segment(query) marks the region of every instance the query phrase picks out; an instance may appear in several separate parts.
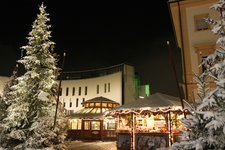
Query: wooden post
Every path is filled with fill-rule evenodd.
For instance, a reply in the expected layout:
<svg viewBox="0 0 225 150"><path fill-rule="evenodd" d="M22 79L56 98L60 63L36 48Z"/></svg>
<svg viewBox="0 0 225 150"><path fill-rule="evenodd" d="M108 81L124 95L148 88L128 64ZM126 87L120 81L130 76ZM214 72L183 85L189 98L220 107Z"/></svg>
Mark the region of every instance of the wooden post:
<svg viewBox="0 0 225 150"><path fill-rule="evenodd" d="M135 115L133 111L132 114L132 136L131 134L132 138L132 150L135 150L135 140L136 142L135 137Z"/></svg>
<svg viewBox="0 0 225 150"><path fill-rule="evenodd" d="M168 121L169 129L169 139L170 145L168 146L172 146L173 142L171 141L173 141L172 137L173 139L172 130L172 122L171 113L170 110L168 115L169 115Z"/></svg>
<svg viewBox="0 0 225 150"><path fill-rule="evenodd" d="M61 71L59 77L59 83L57 96L56 107L54 119L54 123L53 128L55 128L57 116L58 107L59 103L59 98L61 91L61 86L62 78L64 67L66 53L63 53L63 58Z"/></svg>

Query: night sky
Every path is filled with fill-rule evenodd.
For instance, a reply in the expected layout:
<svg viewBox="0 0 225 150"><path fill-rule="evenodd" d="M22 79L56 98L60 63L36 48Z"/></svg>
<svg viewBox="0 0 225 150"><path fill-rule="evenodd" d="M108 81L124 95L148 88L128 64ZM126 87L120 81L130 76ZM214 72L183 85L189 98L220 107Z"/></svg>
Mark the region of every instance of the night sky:
<svg viewBox="0 0 225 150"><path fill-rule="evenodd" d="M134 66L141 79L142 84L150 83L151 93L160 92L174 96L178 96L174 73L170 61L169 52L166 46L166 40L171 41L173 51L173 55L176 66L179 82L181 78L181 61L180 50L176 47L172 24L167 4L167 0L161 0L147 1L151 3L143 3L135 1L134 3L117 1L91 2L87 1L83 2L71 1L52 1L43 2L47 7L46 11L50 14L50 20L52 35L52 39L56 44L55 50L59 55L59 65L62 60L60 58L65 51L67 54L65 62L65 71L76 71L106 67L123 63L130 64ZM11 0L2 2L1 3L0 16L1 20L0 25L0 48L1 52L0 59L0 75L10 75L17 61L20 57L21 51L20 47L27 44L26 37L31 30L31 26L36 17L39 12L38 8L42 1L34 0L21 0L17 2Z"/></svg>

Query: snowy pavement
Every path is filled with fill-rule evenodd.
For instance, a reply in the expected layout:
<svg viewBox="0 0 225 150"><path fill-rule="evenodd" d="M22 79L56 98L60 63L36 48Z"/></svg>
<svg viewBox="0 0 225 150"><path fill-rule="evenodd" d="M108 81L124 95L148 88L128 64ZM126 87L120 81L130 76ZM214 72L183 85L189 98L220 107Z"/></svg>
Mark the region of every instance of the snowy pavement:
<svg viewBox="0 0 225 150"><path fill-rule="evenodd" d="M116 141L109 141L105 142L99 141L90 142L74 141L69 141L67 145L68 146L68 150L117 150L116 145Z"/></svg>

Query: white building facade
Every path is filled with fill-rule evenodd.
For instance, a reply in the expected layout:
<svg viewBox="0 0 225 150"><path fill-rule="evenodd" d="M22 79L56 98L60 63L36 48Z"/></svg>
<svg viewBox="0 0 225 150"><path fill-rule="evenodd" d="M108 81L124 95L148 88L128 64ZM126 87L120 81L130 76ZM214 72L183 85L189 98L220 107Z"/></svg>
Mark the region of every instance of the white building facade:
<svg viewBox="0 0 225 150"><path fill-rule="evenodd" d="M137 90L140 89L135 83L135 74L134 67L126 64L122 64L118 65L105 68L85 71L73 72L65 72L63 76L61 89L61 93L60 100L63 104L66 109L72 113L77 111L83 108L81 103L85 101L93 98L102 96L117 102L121 105L128 103L135 100L139 96Z"/></svg>

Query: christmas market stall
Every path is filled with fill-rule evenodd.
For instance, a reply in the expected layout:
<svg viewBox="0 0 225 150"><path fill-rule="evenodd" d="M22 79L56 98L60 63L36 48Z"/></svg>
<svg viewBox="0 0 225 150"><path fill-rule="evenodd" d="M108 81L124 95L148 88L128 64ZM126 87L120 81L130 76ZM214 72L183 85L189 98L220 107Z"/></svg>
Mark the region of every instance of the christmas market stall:
<svg viewBox="0 0 225 150"><path fill-rule="evenodd" d="M134 149L138 150L149 149L155 149L164 147L168 147L173 144L177 140L179 140L180 133L180 129L184 129L180 119L184 117L184 111L181 106L181 103L179 98L160 93L157 93L145 98L137 100L133 102L116 108L109 111L105 113L105 116L111 116L117 118L117 149L121 150L126 149Z"/></svg>
<svg viewBox="0 0 225 150"><path fill-rule="evenodd" d="M69 123L68 138L78 140L116 140L116 133L115 131L116 127L116 123L115 118L111 117L112 116L104 117L103 114L104 112L116 107L120 104L116 102L111 100L104 97L97 97L92 99L91 99L84 102L81 104L85 107L84 108L73 114L72 113L70 120L69 118Z"/></svg>

